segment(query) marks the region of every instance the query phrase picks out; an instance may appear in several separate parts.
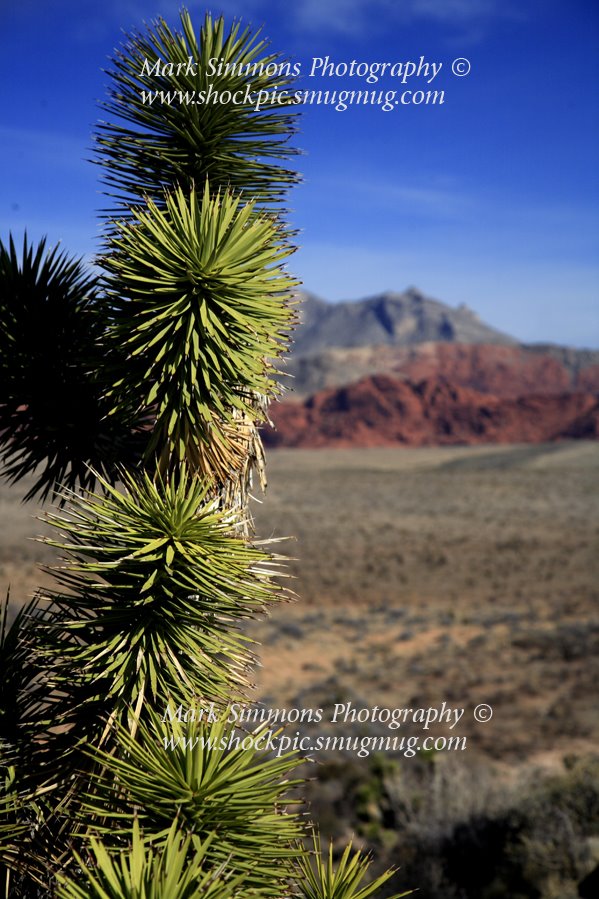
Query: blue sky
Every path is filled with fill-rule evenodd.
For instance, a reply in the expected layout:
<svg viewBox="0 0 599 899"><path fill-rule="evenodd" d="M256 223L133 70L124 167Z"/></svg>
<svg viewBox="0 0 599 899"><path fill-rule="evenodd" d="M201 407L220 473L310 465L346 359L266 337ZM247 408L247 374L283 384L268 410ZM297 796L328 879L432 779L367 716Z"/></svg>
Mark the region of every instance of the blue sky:
<svg viewBox="0 0 599 899"><path fill-rule="evenodd" d="M199 26L206 8L263 28L274 47L308 71L313 57L328 57L334 62L441 62L442 68L432 85L388 77L375 86L353 79L302 79L301 88L398 90L435 88L446 92L444 105L401 105L386 113L379 108L355 106L339 113L330 106L306 106L296 143L306 153L296 161L305 181L292 195L292 222L301 230L300 249L290 264L308 289L330 300L350 299L415 285L426 293L453 305L465 302L485 320L522 340L599 347L599 9L596 0L290 0L222 0L214 3L187 3ZM175 26L180 3L169 0L24 0L14 4L0 0L0 33L2 44L0 235L47 234L50 242L91 258L97 247L97 210L103 206L97 168L89 163L92 130L109 81L102 71L125 32L160 14ZM470 74L461 78L450 73L452 60L464 57L472 64Z"/></svg>

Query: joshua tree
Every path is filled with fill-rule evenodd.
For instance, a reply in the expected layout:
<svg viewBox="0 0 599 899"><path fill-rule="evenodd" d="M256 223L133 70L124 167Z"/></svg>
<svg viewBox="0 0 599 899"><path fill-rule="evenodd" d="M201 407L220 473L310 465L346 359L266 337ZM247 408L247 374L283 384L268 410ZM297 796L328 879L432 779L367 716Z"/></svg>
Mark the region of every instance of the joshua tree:
<svg viewBox="0 0 599 899"><path fill-rule="evenodd" d="M246 696L253 656L240 624L286 596L277 578L279 558L254 541L247 499L252 470L263 480L264 465L258 426L267 419L267 402L278 393L275 365L294 325L293 280L284 269L293 237L280 204L298 175L286 168L297 109L291 104L256 107L250 96L282 89L289 84L288 66L255 36L207 16L198 37L186 11L177 32L161 20L131 38L115 55L107 120L97 128L96 147L109 201L97 274L44 244L0 245L0 437L5 476L15 483L34 471L37 479L27 496L52 497L59 507L46 515L63 560L54 570L56 589L39 592L8 627L6 606L0 634L0 740L3 788L0 794L0 886L6 897L181 899L188 897L367 897L393 873L361 888L367 862L346 852L336 873L330 858L313 869L301 842L306 826L288 792L297 755L273 756L239 744L222 716L203 718L198 709ZM226 90L247 98L242 102L192 102L193 97ZM198 711L185 723L164 710L179 707ZM144 90L171 92L149 103Z"/></svg>

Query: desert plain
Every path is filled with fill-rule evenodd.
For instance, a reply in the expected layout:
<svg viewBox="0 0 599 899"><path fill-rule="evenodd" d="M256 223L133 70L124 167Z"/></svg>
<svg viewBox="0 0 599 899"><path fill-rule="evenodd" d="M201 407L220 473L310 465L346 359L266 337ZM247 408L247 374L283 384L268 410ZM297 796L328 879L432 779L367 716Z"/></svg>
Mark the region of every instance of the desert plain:
<svg viewBox="0 0 599 899"><path fill-rule="evenodd" d="M599 734L599 496L599 444L568 442L539 445L399 449L277 450L268 455L269 487L254 515L259 538L293 536L274 548L294 559L287 565L298 601L274 609L270 617L251 630L261 644L258 694L270 705L320 704L333 693L365 706L439 706L443 700L468 710L460 724L472 751L510 762L550 764L563 755L597 749ZM493 719L481 725L472 719L473 707L483 702L493 706Z"/></svg>
<svg viewBox="0 0 599 899"><path fill-rule="evenodd" d="M599 746L599 444L579 441L538 445L269 451L267 458L268 488L252 505L257 539L284 538L270 547L283 556L296 601L274 605L267 619L253 623L248 631L258 642L255 698L270 706L318 706L336 696L364 706L406 707L448 704L466 708L459 732L468 736L468 750L502 761L550 764L567 754L589 751ZM51 576L38 566L55 562L55 550L32 539L49 531L34 504L21 503L27 484L0 487L0 589L10 588L15 607L30 597L37 587L51 584ZM480 725L470 713L482 701L493 707L493 720Z"/></svg>

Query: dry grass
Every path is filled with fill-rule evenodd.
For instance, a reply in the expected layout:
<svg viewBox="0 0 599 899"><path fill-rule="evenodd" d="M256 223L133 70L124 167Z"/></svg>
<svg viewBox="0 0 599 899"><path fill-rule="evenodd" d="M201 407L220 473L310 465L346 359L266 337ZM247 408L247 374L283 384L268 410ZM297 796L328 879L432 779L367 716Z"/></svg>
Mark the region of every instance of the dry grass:
<svg viewBox="0 0 599 899"><path fill-rule="evenodd" d="M461 731L470 737L472 746L495 758L550 763L562 754L596 747L599 731L596 687L599 677L599 502L599 445L588 443L529 446L396 450L279 451L268 456L270 488L255 518L260 536L297 535L285 550L299 559L291 564L301 602L281 610L254 631L263 644L259 692L276 706L309 697L312 705L333 688L366 704L427 705L446 701L472 709L477 702L488 702L496 709L492 723L476 725L466 713Z"/></svg>
<svg viewBox="0 0 599 899"><path fill-rule="evenodd" d="M33 540L36 536L49 533L49 529L40 521L36 520L36 516L41 514L42 510L31 503L25 504L22 500L33 480L26 485L22 483L16 486L8 487L3 482L0 486L0 597L4 597L10 587L11 605L21 605L31 598L37 587L52 584L52 578L40 569L40 565L49 564L56 560L54 550Z"/></svg>

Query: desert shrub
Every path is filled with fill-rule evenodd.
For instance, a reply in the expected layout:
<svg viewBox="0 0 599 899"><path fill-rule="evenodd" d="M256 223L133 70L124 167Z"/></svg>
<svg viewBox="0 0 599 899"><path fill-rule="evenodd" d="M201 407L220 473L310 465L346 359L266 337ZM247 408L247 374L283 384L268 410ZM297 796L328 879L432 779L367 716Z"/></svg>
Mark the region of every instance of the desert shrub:
<svg viewBox="0 0 599 899"><path fill-rule="evenodd" d="M331 836L339 846L353 831L363 848L375 852L375 871L402 861L393 883L396 890L418 882L418 895L430 899L577 899L579 887L593 892L599 869L598 812L599 788L599 758L567 759L563 771L552 775L530 772L514 785L503 783L500 775L483 763L466 763L439 755L408 760L374 756L364 764L336 757L323 759L316 769L317 781L308 792L318 813L322 833Z"/></svg>

